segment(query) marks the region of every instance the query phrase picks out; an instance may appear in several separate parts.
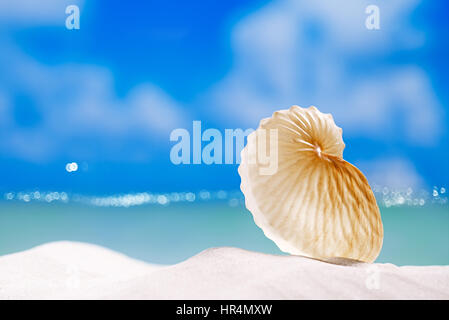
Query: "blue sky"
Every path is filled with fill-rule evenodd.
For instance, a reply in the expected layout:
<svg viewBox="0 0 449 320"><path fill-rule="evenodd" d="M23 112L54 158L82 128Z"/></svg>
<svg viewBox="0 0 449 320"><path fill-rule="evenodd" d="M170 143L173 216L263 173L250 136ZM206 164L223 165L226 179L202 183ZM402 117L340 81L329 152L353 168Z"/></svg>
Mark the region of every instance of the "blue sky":
<svg viewBox="0 0 449 320"><path fill-rule="evenodd" d="M169 134L175 128L191 128L193 120L201 120L205 128L255 128L259 120L294 104L303 106L316 105L321 111L333 113L337 125L343 127L343 138L346 144L345 159L359 166L372 183L401 187L405 186L424 187L447 185L449 178L448 88L449 20L447 16L448 6L444 1L255 1L118 1L70 1L46 0L39 2L20 0L1 2L0 10L0 191L39 189L103 194L113 192L218 189L239 189L237 165L209 166L205 165L175 166L169 160L170 147ZM81 11L81 30L66 30L65 25L65 6L76 3ZM365 6L375 4L380 7L381 30L365 29ZM70 174L65 171L65 163L73 161L80 163L80 171Z"/></svg>

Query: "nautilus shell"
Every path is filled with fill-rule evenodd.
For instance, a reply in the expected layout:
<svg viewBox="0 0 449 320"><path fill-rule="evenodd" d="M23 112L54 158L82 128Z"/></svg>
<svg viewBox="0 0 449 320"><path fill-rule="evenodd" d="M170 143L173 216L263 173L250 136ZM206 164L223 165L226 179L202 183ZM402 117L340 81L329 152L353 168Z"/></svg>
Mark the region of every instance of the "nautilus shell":
<svg viewBox="0 0 449 320"><path fill-rule="evenodd" d="M274 241L282 251L296 255L301 255L323 260L330 260L336 258L345 258L368 262L373 262L381 250L383 238L383 229L379 209L372 191L365 176L354 166L343 159L343 150L345 145L342 139L342 129L336 126L331 115L322 113L315 107L304 108L293 106L288 110L276 111L271 118L263 119L258 129L248 136L248 142L241 155L241 163L238 170L241 177L241 189L245 196L246 207L253 215L255 222L263 231L267 237ZM275 164L268 164L266 155L270 155Z"/></svg>

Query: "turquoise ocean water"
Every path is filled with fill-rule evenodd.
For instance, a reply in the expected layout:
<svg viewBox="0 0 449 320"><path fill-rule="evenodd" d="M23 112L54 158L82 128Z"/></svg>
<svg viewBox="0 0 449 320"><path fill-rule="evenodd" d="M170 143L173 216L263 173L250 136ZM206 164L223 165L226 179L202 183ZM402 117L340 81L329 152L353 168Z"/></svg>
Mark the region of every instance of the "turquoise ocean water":
<svg viewBox="0 0 449 320"><path fill-rule="evenodd" d="M87 242L100 245L123 253L131 257L154 263L171 264L179 262L194 255L207 248L219 246L232 246L267 253L282 254L272 241L266 238L262 232L254 223L251 215L241 203L230 206L229 202L223 201L176 203L164 206L152 204L127 207L100 207L81 203L0 201L0 255L21 251L46 242L64 240ZM449 207L445 205L427 205L423 206L381 207L381 211L384 228L384 244L377 262L388 263L399 265L449 265Z"/></svg>

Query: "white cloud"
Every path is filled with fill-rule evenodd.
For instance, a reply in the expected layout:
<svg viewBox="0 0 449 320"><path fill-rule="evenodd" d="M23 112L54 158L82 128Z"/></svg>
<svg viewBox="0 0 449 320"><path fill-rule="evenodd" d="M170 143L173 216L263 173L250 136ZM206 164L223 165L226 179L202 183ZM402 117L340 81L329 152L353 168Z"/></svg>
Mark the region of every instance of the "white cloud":
<svg viewBox="0 0 449 320"><path fill-rule="evenodd" d="M339 0L326 0L304 1L287 0L287 10L293 13L298 20L306 21L312 19L317 21L323 25L326 36L326 46L330 48L337 48L352 52L367 52L388 50L393 46L400 46L413 47L422 43L423 39L422 35L418 30L414 30L408 23L408 18L410 14L419 4L419 0L398 0L385 2L383 1L361 0L346 0L343 2ZM375 31L371 32L366 29L365 22L367 15L365 12L366 7L373 4L378 5L380 12L380 31Z"/></svg>
<svg viewBox="0 0 449 320"><path fill-rule="evenodd" d="M45 66L20 52L15 52L11 49L8 62L0 65L3 73L13 80L9 83L0 82L0 133L2 137L0 144L0 153L4 151L32 161L43 161L65 152L77 156L85 143L87 150L93 148L103 156L110 151L113 157L114 152L138 141L140 147L134 148L140 160L147 149L147 157L152 153L150 146L167 140L172 129L186 125L187 114L179 104L157 87L151 84L142 84L133 89L123 98L116 97L114 89L114 80L112 74L105 69L97 66L79 65ZM42 120L30 127L17 125L14 113L14 99L17 94L29 96ZM122 156L132 159L134 154L124 153Z"/></svg>
<svg viewBox="0 0 449 320"><path fill-rule="evenodd" d="M160 132L166 137L168 137L168 133L175 128L177 128L185 122L186 115L177 103L168 95L159 88L151 84L141 84L130 92L127 99L127 104L131 106L130 114L135 120L135 125L141 126L145 130L154 133Z"/></svg>
<svg viewBox="0 0 449 320"><path fill-rule="evenodd" d="M416 189L424 187L423 180L417 172L413 164L409 160L398 157L394 158L383 158L368 162L362 162L358 163L358 167L365 173L368 180L371 185L387 186L392 189L404 190L410 187Z"/></svg>
<svg viewBox="0 0 449 320"><path fill-rule="evenodd" d="M84 4L84 0L9 0L0 1L0 25L5 22L11 25L58 25L65 26L66 15L65 10L68 5L77 5L81 10Z"/></svg>
<svg viewBox="0 0 449 320"><path fill-rule="evenodd" d="M7 113L9 108L9 102L7 98L7 94L4 92L0 91L0 127L2 126L6 126L8 123L8 118L9 118Z"/></svg>
<svg viewBox="0 0 449 320"><path fill-rule="evenodd" d="M113 76L106 68L93 65L69 64L47 66L30 57L15 44L10 32L15 28L42 26L58 26L65 27L66 7L74 4L80 7L82 20L84 0L16 0L0 2L0 26L6 30L0 40L0 104L0 152L32 161L42 161L66 154L77 156L84 151L107 157L108 151L115 160L119 155L132 160L134 151L140 159L152 153L151 146L166 142L172 129L185 125L186 113L181 106L159 88L149 83L139 84L124 97L116 97ZM41 120L29 127L18 125L15 112L17 96L28 96L32 108ZM129 153L125 150L129 146Z"/></svg>
<svg viewBox="0 0 449 320"><path fill-rule="evenodd" d="M255 127L260 119L271 115L273 111L296 104L304 106L315 105L326 112L332 112L338 125L342 126L345 133L354 136L365 136L379 140L390 140L392 134L408 140L411 144L430 145L437 141L441 133L441 110L425 71L414 65L390 65L386 68L361 70L363 63L354 70L353 59L370 56L376 59L393 50L413 49L423 44L423 35L408 24L410 13L416 8L418 1L397 1L380 3L381 30L367 30L364 22L366 18L365 9L370 1L349 0L345 2L324 0L314 1L285 1L271 3L240 21L234 28L231 36L234 55L234 66L227 76L211 90L208 106L215 105L212 116L217 114L226 121L242 126ZM401 122L403 126L395 126Z"/></svg>

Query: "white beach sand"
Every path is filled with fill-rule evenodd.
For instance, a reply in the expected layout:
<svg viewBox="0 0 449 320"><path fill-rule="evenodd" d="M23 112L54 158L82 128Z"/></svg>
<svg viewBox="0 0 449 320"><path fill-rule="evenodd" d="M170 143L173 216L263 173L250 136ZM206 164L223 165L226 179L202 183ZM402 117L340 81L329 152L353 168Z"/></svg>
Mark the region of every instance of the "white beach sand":
<svg viewBox="0 0 449 320"><path fill-rule="evenodd" d="M170 266L159 266L138 261L104 248L90 244L71 242L53 242L25 251L0 257L0 299L449 299L449 266L400 267L390 264L368 264L339 261L343 264L333 264L302 257L269 255L235 248L217 248L209 249L181 263Z"/></svg>

